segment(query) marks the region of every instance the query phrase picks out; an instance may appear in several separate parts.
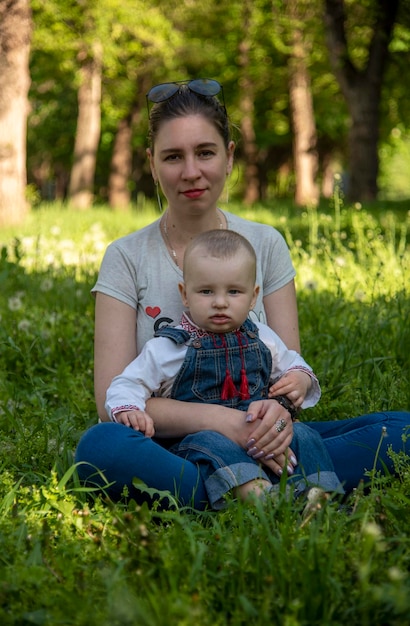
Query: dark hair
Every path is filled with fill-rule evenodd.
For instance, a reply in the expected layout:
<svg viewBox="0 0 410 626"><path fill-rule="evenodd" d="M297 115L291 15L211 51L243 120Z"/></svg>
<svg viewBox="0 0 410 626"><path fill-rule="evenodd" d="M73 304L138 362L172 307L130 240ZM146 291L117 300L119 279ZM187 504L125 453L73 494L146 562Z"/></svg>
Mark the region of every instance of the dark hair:
<svg viewBox="0 0 410 626"><path fill-rule="evenodd" d="M225 108L215 96L203 96L190 91L185 85L181 85L175 95L165 101L154 104L151 110L149 118L149 139L151 150L154 151L154 147L155 141L162 124L173 119L190 115L202 115L211 123L212 123L220 135L227 149L232 136L231 135L229 120Z"/></svg>
<svg viewBox="0 0 410 626"><path fill-rule="evenodd" d="M203 232L196 236L187 246L184 257L184 272L185 270L185 260L199 247L205 248L209 254L219 259L229 259L233 257L241 251L246 251L255 269L255 277L257 260L255 250L249 241L237 232L227 229L216 229Z"/></svg>

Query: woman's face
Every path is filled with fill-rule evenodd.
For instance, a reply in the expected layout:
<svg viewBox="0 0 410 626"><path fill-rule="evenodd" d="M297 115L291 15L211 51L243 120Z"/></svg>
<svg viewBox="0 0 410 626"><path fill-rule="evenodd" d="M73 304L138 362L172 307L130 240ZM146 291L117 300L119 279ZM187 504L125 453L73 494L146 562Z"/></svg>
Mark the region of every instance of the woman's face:
<svg viewBox="0 0 410 626"><path fill-rule="evenodd" d="M202 212L215 207L224 187L224 183L232 168L234 145L232 141L226 148L220 135L214 125L202 115L197 114L177 118L167 121L161 126L157 135L154 147L154 155L150 150L146 151L150 159L151 170L154 180L158 180L164 194L167 199L169 208L173 211L187 211L197 213Z"/></svg>

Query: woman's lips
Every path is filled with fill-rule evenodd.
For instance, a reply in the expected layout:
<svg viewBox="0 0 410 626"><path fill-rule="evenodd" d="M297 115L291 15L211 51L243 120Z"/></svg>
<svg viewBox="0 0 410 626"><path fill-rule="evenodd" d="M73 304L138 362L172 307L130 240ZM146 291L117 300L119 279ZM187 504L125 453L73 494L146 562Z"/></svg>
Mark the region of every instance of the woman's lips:
<svg viewBox="0 0 410 626"><path fill-rule="evenodd" d="M189 189L191 190L184 191L183 194L186 197L190 199L195 199L200 197L205 193L205 189Z"/></svg>

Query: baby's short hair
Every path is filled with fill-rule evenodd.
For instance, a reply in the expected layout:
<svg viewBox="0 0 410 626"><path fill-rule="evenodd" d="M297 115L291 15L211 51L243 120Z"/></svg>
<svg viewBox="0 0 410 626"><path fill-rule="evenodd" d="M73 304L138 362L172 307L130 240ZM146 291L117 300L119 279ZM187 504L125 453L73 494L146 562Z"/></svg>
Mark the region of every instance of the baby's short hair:
<svg viewBox="0 0 410 626"><path fill-rule="evenodd" d="M255 250L249 241L237 232L227 229L216 229L201 233L194 238L189 244L186 249L184 257L184 273L186 269L186 263L190 255L199 247L203 248L211 255L220 259L228 259L234 257L239 251L244 251L248 253L250 260L254 267L256 276L256 266L257 260Z"/></svg>

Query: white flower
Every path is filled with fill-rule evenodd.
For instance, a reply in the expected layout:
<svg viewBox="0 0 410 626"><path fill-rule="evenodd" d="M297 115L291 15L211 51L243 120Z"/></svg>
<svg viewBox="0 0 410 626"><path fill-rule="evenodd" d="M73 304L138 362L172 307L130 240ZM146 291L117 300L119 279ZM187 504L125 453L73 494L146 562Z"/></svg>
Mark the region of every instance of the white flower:
<svg viewBox="0 0 410 626"><path fill-rule="evenodd" d="M23 304L21 298L16 295L11 297L8 300L8 306L9 310L14 311L16 311L22 308Z"/></svg>
<svg viewBox="0 0 410 626"><path fill-rule="evenodd" d="M396 566L391 566L387 571L388 576L390 580L395 582L403 580L406 578L406 574Z"/></svg>
<svg viewBox="0 0 410 626"><path fill-rule="evenodd" d="M364 300L366 296L365 292L361 290L357 290L354 295L355 299L360 302Z"/></svg>
<svg viewBox="0 0 410 626"><path fill-rule="evenodd" d="M314 291L316 290L318 286L317 284L318 283L313 280L310 280L306 281L304 286L306 290Z"/></svg>
<svg viewBox="0 0 410 626"><path fill-rule="evenodd" d="M40 286L40 290L44 292L50 291L51 290L53 286L53 282L51 278L45 278L42 282Z"/></svg>
<svg viewBox="0 0 410 626"><path fill-rule="evenodd" d="M377 523L373 522L369 522L364 525L363 529L363 533L368 536L372 537L376 540L378 540L382 538L382 531L380 527Z"/></svg>
<svg viewBox="0 0 410 626"><path fill-rule="evenodd" d="M18 323L18 329L19 331L28 332L31 326L31 322L25 318Z"/></svg>
<svg viewBox="0 0 410 626"><path fill-rule="evenodd" d="M47 265L50 266L54 265L54 264L56 260L55 256L53 253L49 253L44 256L44 260Z"/></svg>

